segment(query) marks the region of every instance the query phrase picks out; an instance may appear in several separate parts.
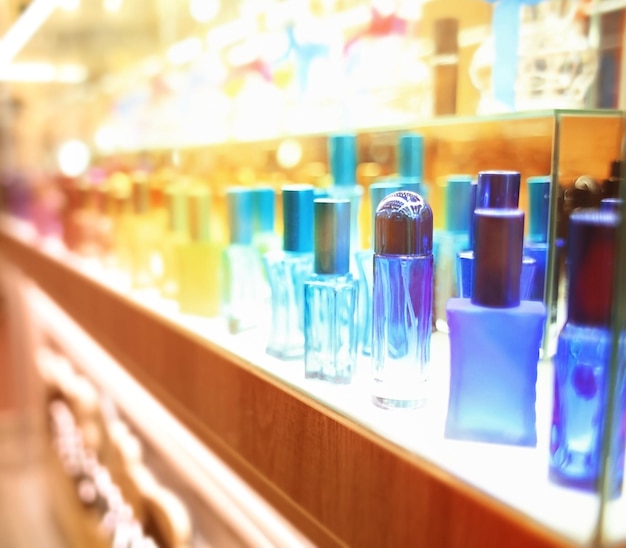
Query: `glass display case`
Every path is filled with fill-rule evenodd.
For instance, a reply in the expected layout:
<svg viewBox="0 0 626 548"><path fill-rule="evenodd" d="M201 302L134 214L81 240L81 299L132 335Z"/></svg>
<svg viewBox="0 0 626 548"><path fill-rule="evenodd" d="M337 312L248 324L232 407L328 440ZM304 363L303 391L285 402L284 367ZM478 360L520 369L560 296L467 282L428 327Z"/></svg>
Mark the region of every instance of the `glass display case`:
<svg viewBox="0 0 626 548"><path fill-rule="evenodd" d="M291 525L281 525L291 541L330 545L581 545L608 546L626 544L626 510L623 486L625 432L624 329L626 257L623 196L624 110L596 108L596 74L616 48L596 44L607 3L539 2L535 6L472 0L461 14L447 2L352 2L242 2L218 8L219 17L204 24L165 6L121 7L127 26L145 9L136 55L71 88L85 94L33 122L32 127L4 131L4 138L14 137L3 161L0 253L39 288L25 291L27 306L41 316L37 329L73 355L72 344L59 326L75 329L107 357L86 370L103 394L128 402L126 391L105 380L106 367L127 373L177 421L169 432L184 432L212 451ZM83 139L92 153L81 168L34 179L29 165L69 139ZM305 362L314 340L324 339L326 353L351 362L340 384L310 377ZM287 303L299 347L285 358L274 325ZM236 313L255 318L236 330L228 315L243 283L250 285ZM382 362L401 371L388 390L373 371ZM419 354L420 398L395 397L417 382L410 356ZM49 31L59 33L79 23L60 12L51 17ZM182 280L192 287L184 308L175 297ZM408 275L418 256L433 268ZM92 6L84 14L87 29L101 12ZM138 260L152 282L136 284ZM148 439L157 427L136 413ZM462 292L463 272L470 273L470 291ZM308 297L322 276L324 293ZM271 228L257 229L272 211ZM158 26L159 40L143 26ZM189 275L171 283L182 267ZM210 292L211 307L198 306ZM175 259L184 246L186 262ZM30 55L42 44L33 39Z"/></svg>

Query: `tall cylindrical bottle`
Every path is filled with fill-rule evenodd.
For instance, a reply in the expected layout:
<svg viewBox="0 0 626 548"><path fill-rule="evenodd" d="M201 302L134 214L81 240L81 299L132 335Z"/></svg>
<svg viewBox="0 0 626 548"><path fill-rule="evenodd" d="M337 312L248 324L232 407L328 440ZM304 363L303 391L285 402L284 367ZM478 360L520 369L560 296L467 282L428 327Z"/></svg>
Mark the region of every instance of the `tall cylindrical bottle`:
<svg viewBox="0 0 626 548"><path fill-rule="evenodd" d="M381 407L418 407L425 402L432 326L433 268L432 240L433 234L433 217L431 209L421 196L409 191L397 191L383 199L376 210L374 259L372 335L373 402Z"/></svg>

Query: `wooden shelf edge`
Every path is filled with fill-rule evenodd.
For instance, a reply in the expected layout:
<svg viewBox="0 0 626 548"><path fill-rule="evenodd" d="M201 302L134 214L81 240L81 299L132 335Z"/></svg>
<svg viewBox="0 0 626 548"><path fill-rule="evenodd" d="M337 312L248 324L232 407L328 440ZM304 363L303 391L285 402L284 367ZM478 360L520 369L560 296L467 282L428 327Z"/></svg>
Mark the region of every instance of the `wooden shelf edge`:
<svg viewBox="0 0 626 548"><path fill-rule="evenodd" d="M280 384L267 373L247 366L241 360L182 329L174 329L170 323L48 254L41 252L3 228L0 232L0 252L34 282L185 425L315 543L322 545L389 546L462 546L466 548L490 546L524 546L551 547L570 545L565 540L474 488L466 484L289 387Z"/></svg>

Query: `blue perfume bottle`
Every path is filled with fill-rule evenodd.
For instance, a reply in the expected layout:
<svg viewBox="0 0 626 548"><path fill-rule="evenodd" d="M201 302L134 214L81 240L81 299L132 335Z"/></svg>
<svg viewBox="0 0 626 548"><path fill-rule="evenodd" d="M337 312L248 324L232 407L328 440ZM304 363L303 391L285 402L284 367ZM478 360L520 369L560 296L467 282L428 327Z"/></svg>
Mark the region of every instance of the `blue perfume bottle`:
<svg viewBox="0 0 626 548"><path fill-rule="evenodd" d="M271 322L267 353L281 359L295 359L304 357L304 283L313 271L313 210L314 190L312 185L300 184L282 186L283 220L283 251L271 252L264 256L264 263L271 290Z"/></svg>
<svg viewBox="0 0 626 548"><path fill-rule="evenodd" d="M524 212L517 209L477 209L474 214L475 226L475 251L473 286L471 299L455 298L449 300L447 310L451 352L450 375L450 391L445 431L448 438L528 446L536 445L536 418L535 411L537 368L546 312L542 302L520 300L520 283L524 229Z"/></svg>
<svg viewBox="0 0 626 548"><path fill-rule="evenodd" d="M621 491L624 467L624 427L626 416L626 392L623 373L625 361L623 353L619 359L619 384L616 388L607 385L610 364L612 335L610 327L619 219L617 212L588 209L580 209L572 212L569 221L567 252L568 294L567 309L567 320L558 338L554 363L555 371L553 412L550 445L550 478L558 483L590 491L599 491L598 481L603 459L601 441L603 429L609 426L606 410L609 390L614 390L622 426L615 429L612 446L620 449L609 460L611 483L610 489L612 496Z"/></svg>
<svg viewBox="0 0 626 548"><path fill-rule="evenodd" d="M621 211L622 203L622 198L603 198L600 202L600 210L607 211L612 211L617 212Z"/></svg>
<svg viewBox="0 0 626 548"><path fill-rule="evenodd" d="M258 290L264 283L261 261L257 251L253 245L253 193L251 189L243 187L229 187L226 192L229 233L229 242L224 251L225 314L228 322L228 328L231 333L238 333L256 326L258 317L265 303L264 294Z"/></svg>
<svg viewBox="0 0 626 548"><path fill-rule="evenodd" d="M433 268L432 240L433 236L433 217L431 208L420 195L409 191L397 191L383 199L376 210L374 259L372 341L372 396L374 404L386 408L417 408L426 401L432 322Z"/></svg>
<svg viewBox="0 0 626 548"><path fill-rule="evenodd" d="M276 233L275 228L276 192L273 187L260 186L252 189L253 197L253 238L252 243L255 248L261 257L271 251L279 250L281 247L280 239Z"/></svg>
<svg viewBox="0 0 626 548"><path fill-rule="evenodd" d="M515 171L489 170L479 172L477 180L474 208L503 209L511 208L515 209L519 207L520 173ZM457 254L457 267L458 289L459 296L469 299L473 287L474 259L474 249L467 251ZM524 300L528 299L535 270L535 259L523 255L520 283L520 297ZM475 218L473 215L470 225L470 236L475 229ZM470 244L474 240L470 237Z"/></svg>
<svg viewBox="0 0 626 548"><path fill-rule="evenodd" d="M434 307L435 325L438 331L447 332L446 306L449 299L458 296L456 268L458 254L469 249L469 230L472 217L470 210L470 204L472 189L472 178L468 175L451 175L446 178L445 191L445 214L444 229L435 231L434 237L435 279Z"/></svg>
<svg viewBox="0 0 626 548"><path fill-rule="evenodd" d="M358 337L362 355L370 356L371 352L372 328L372 302L373 280L373 245L376 209L378 205L384 197L402 188L399 182L393 181L386 181L374 183L370 185L370 200L372 211L372 247L356 252L356 260L358 269L359 291L359 295L360 299L358 313Z"/></svg>
<svg viewBox="0 0 626 548"><path fill-rule="evenodd" d="M535 271L528 296L529 300L543 301L545 293L545 283L548 248L548 227L550 200L550 188L551 180L549 176L537 176L527 178L529 205L529 229L524 248L524 255L533 258L535 262Z"/></svg>
<svg viewBox="0 0 626 548"><path fill-rule="evenodd" d="M304 322L305 344L305 377L323 380L339 384L346 384L351 382L356 363L357 341L356 311L358 295L358 284L350 272L350 201L328 198L314 200L314 271L305 283L305 305Z"/></svg>
<svg viewBox="0 0 626 548"><path fill-rule="evenodd" d="M408 132L400 135L398 142L398 172L400 184L406 189L417 193L426 199L428 198L428 188L425 183L423 175L424 157L424 139L422 135L414 133Z"/></svg>
<svg viewBox="0 0 626 548"><path fill-rule="evenodd" d="M356 182L357 154L357 142L355 134L337 134L329 136L328 145L328 153L329 163L333 184L327 189L329 197L337 199L346 199L350 201L351 205L350 229L351 269L353 275L357 274L354 256L361 247L361 238L359 222L360 206L363 194L363 187Z"/></svg>

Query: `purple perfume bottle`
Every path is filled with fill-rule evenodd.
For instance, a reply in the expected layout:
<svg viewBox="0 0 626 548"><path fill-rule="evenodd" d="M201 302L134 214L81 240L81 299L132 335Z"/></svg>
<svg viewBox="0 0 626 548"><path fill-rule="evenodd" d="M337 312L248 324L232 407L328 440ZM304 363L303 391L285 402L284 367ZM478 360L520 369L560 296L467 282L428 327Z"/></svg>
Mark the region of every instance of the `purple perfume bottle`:
<svg viewBox="0 0 626 548"><path fill-rule="evenodd" d="M614 389L622 425L626 424L626 392L623 375L625 360L623 354L619 358L619 385L613 388L608 386L612 336L610 325L613 299L613 290L619 217L616 212L591 209L579 209L572 213L569 220L567 255L568 287L567 320L558 338L556 354L554 358L555 373L553 413L550 446L550 478L555 482L590 491L599 491L598 482L603 459L601 438L604 428L609 427L606 409L609 390ZM619 449L609 460L611 482L610 491L613 496L621 490L624 467L624 427L613 431L612 447Z"/></svg>
<svg viewBox="0 0 626 548"><path fill-rule="evenodd" d="M304 283L313 270L313 210L314 190L312 185L302 184L292 184L282 186L283 220L283 250L270 252L264 255L263 259L271 291L271 322L267 353L281 359L289 359L302 358L304 354Z"/></svg>
<svg viewBox="0 0 626 548"><path fill-rule="evenodd" d="M535 411L537 368L546 312L542 302L520 300L520 282L524 227L524 213L518 209L476 209L475 214L475 251L472 299L454 298L449 300L447 308L451 355L450 374L450 392L445 434L449 438L528 446L536 445L536 416Z"/></svg>
<svg viewBox="0 0 626 548"><path fill-rule="evenodd" d="M372 395L374 404L386 408L417 408L426 401L432 322L433 270L432 240L433 236L433 217L431 209L420 195L409 191L397 191L381 200L376 212L374 258L372 340Z"/></svg>
<svg viewBox="0 0 626 548"><path fill-rule="evenodd" d="M317 379L339 384L346 384L351 382L356 363L357 339L356 315L358 294L358 283L350 272L350 215L351 205L349 200L326 198L314 200L314 270L304 285L304 297L305 377Z"/></svg>
<svg viewBox="0 0 626 548"><path fill-rule="evenodd" d="M494 209L519 208L520 173L515 171L488 170L479 172L477 179L476 197L473 203L474 209L485 208ZM457 257L457 281L459 297L470 298L473 285L474 261L474 252L473 248L468 251L460 252ZM535 270L535 260L530 257L524 257L520 277L520 292L521 299L527 299L529 294ZM470 227L470 242L473 246L473 233L475 226ZM476 221L473 217L470 224L474 225Z"/></svg>

